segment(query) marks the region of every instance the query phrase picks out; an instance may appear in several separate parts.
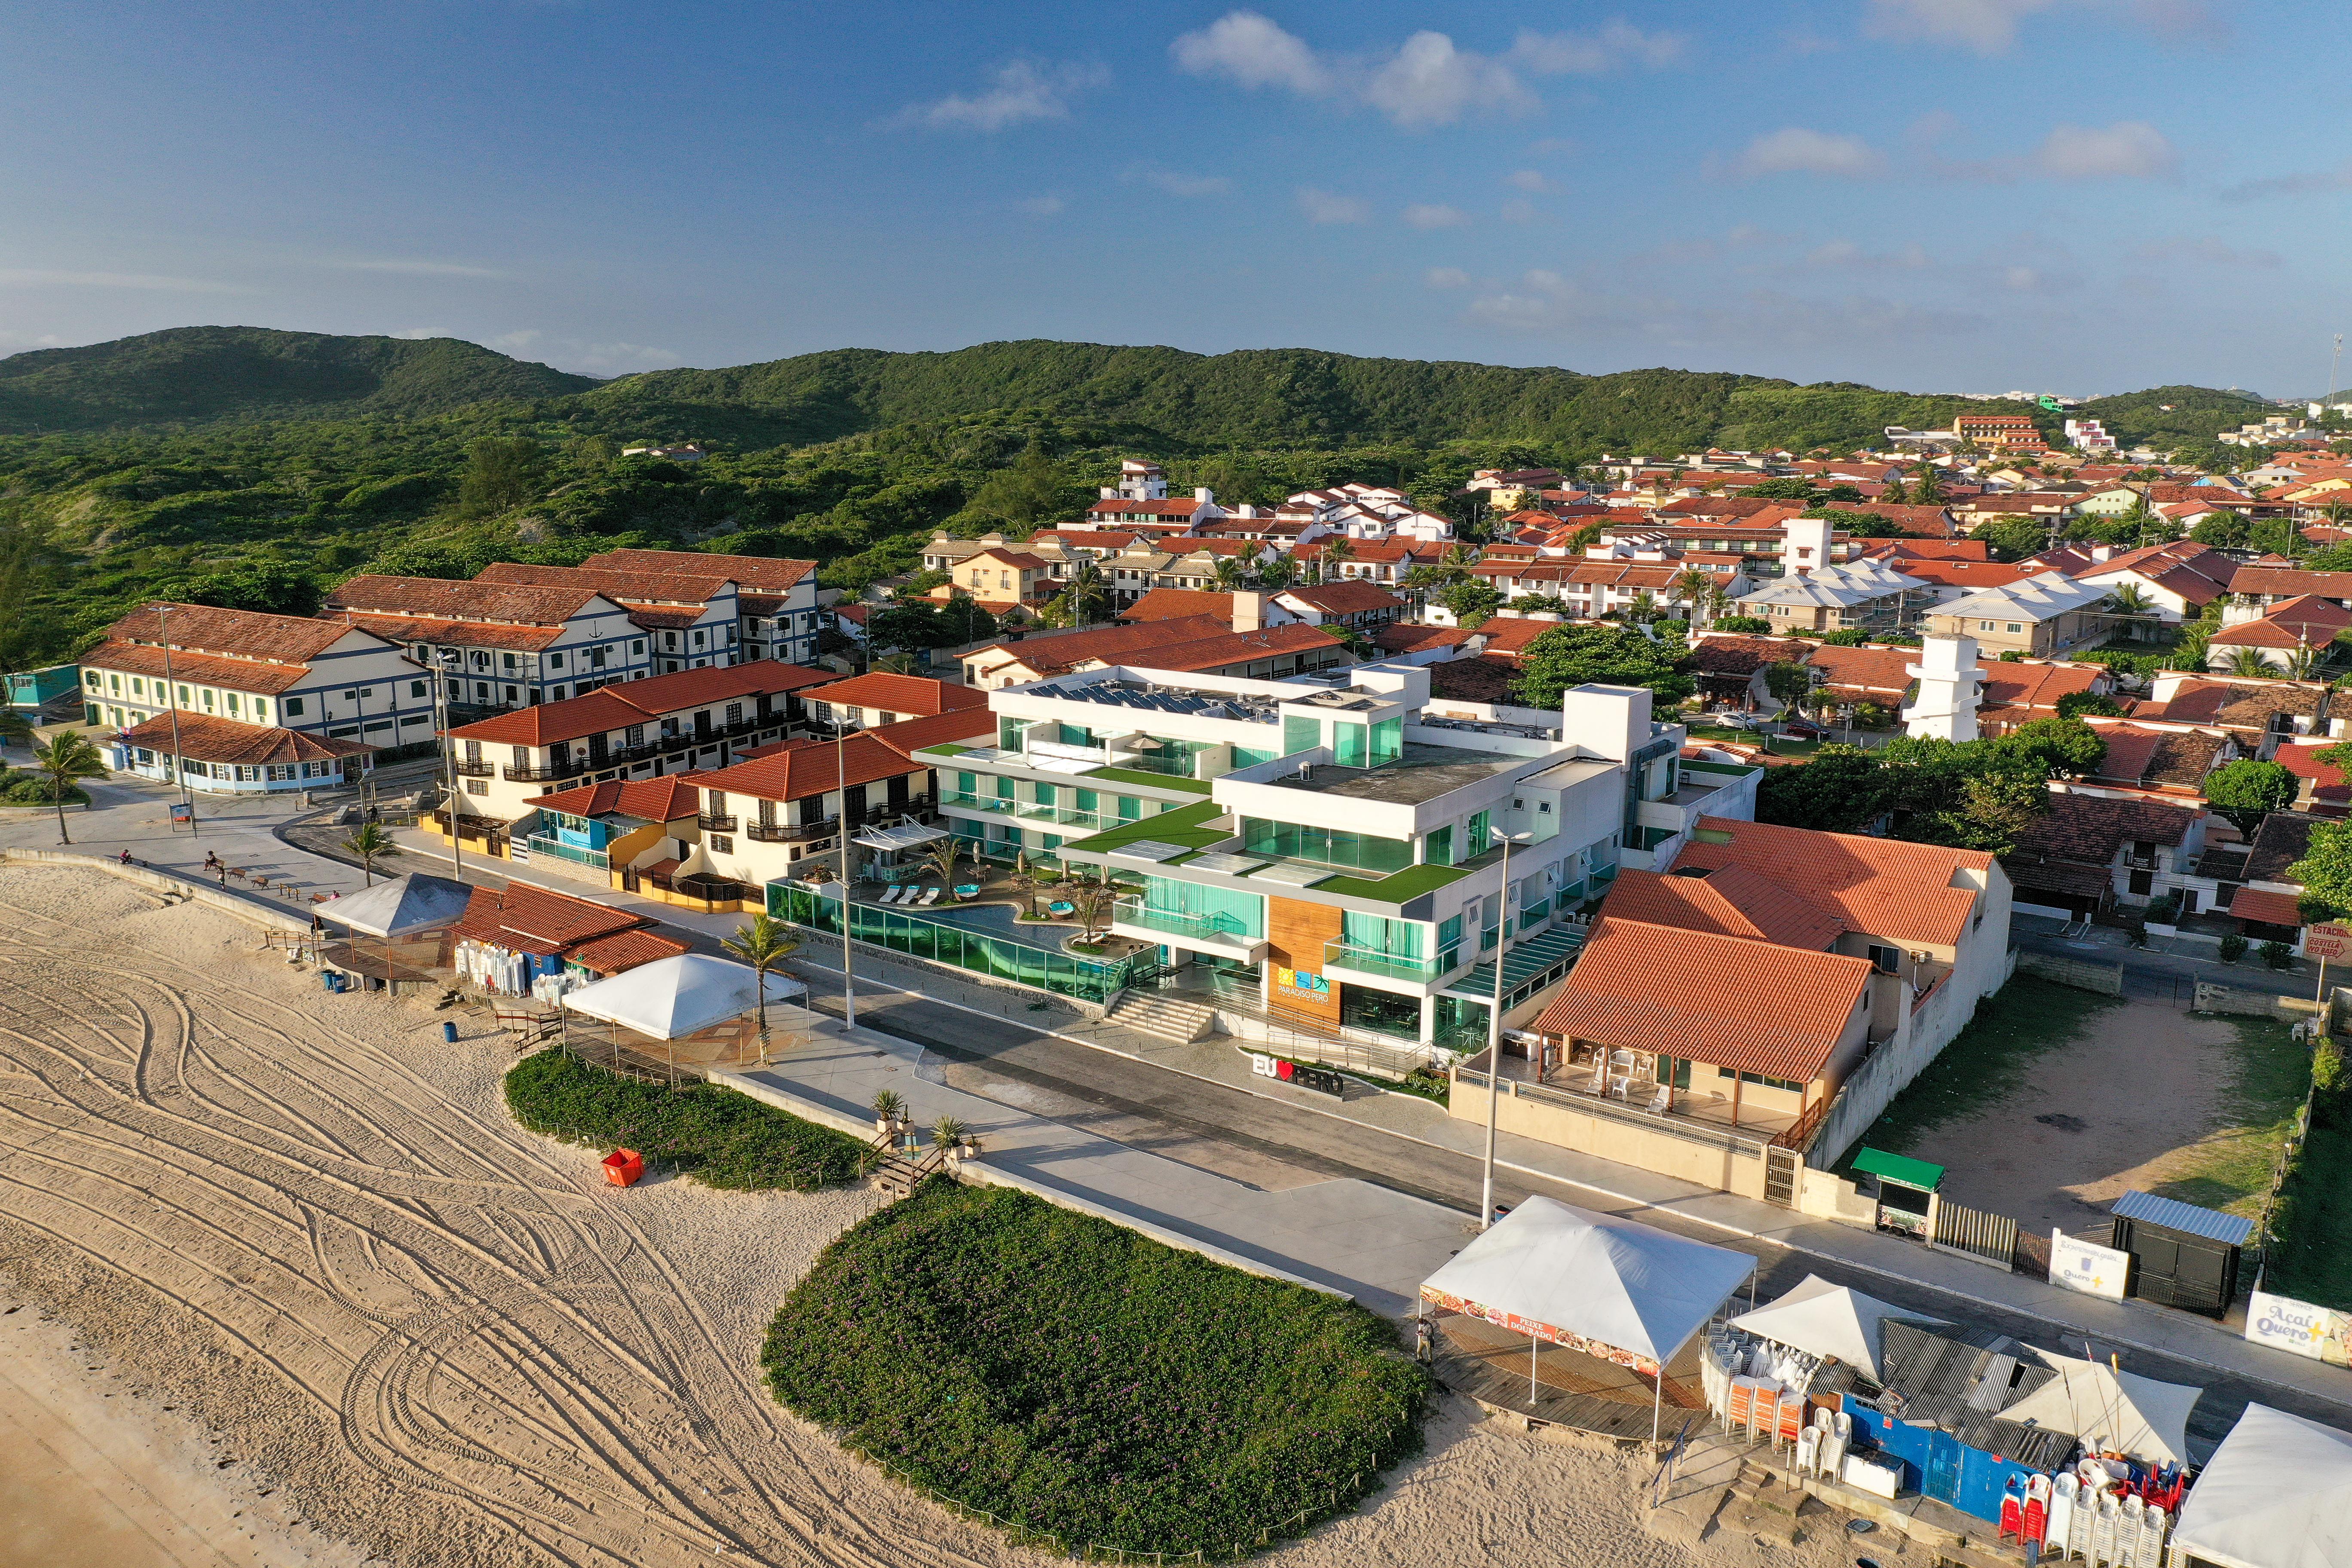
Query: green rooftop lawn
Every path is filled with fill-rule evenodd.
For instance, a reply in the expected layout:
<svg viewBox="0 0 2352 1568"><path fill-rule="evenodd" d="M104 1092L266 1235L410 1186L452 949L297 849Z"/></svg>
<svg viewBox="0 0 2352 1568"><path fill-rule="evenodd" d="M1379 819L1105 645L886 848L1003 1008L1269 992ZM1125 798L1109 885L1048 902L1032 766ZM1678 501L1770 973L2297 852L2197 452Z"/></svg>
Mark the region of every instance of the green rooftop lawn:
<svg viewBox="0 0 2352 1568"><path fill-rule="evenodd" d="M934 754L947 756L955 756L978 748L974 745L960 743L940 743L918 749L918 754Z"/></svg>
<svg viewBox="0 0 2352 1568"><path fill-rule="evenodd" d="M1238 1559L1309 1530L1381 1489L1381 1471L1416 1450L1429 1376L1399 1350L1394 1328L1356 1304L1230 1268L1023 1193L932 1178L909 1197L858 1223L828 1247L776 1312L761 1358L778 1400L904 1479L1010 1527L1055 1553L1124 1561Z"/></svg>
<svg viewBox="0 0 2352 1568"><path fill-rule="evenodd" d="M1122 824L1118 827L1065 844L1064 852L1107 853L1136 841L1153 840L1199 851L1232 837L1230 832L1202 826L1222 813L1214 803L1205 801Z"/></svg>
<svg viewBox="0 0 2352 1568"><path fill-rule="evenodd" d="M1109 781L1146 787L1160 787L1183 793L1205 795L1211 794L1212 784L1207 781L1168 775L1147 771L1106 766L1091 770L1082 776L1093 781Z"/></svg>
<svg viewBox="0 0 2352 1568"><path fill-rule="evenodd" d="M1316 884L1316 891L1400 904L1448 885L1468 874L1471 868L1423 864L1406 868L1383 878L1339 877Z"/></svg>

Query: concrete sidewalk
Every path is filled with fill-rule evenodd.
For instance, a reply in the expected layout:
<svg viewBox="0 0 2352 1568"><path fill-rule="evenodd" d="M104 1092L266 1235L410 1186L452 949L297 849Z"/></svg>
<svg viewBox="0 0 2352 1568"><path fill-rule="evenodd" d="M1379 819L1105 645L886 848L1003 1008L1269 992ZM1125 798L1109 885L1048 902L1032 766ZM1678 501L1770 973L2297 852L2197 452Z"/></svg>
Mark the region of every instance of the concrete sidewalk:
<svg viewBox="0 0 2352 1568"><path fill-rule="evenodd" d="M791 1111L870 1138L873 1100L885 1089L903 1097L916 1130L950 1115L978 1133L984 1154L970 1173L980 1180L1021 1187L1249 1269L1337 1290L1385 1315L1402 1318L1412 1311L1420 1283L1471 1238L1472 1221L1456 1211L1360 1180L1330 1180L1278 1191L1264 1190L954 1088L925 1070L923 1047L898 1037L819 1018L808 1043L761 1069L710 1076Z"/></svg>

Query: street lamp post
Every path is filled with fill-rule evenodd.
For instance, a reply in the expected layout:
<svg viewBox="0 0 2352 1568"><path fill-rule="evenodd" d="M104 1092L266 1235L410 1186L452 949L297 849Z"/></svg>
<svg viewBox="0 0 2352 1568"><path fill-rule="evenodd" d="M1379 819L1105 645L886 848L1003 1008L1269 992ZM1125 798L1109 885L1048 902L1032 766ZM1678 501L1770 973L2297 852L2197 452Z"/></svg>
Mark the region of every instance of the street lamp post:
<svg viewBox="0 0 2352 1568"><path fill-rule="evenodd" d="M1508 867L1514 836L1497 835L1503 845L1494 986L1490 1006L1487 1057L1488 1099L1483 1164L1481 1232L1493 1226L1495 1167L1497 1128L1497 1106L1500 1095L1499 1049L1505 986L1504 971L1512 914Z"/></svg>
<svg viewBox="0 0 2352 1568"><path fill-rule="evenodd" d="M847 731L846 713L837 703L830 706L830 721L836 742L836 782L839 797L838 825L842 913L842 966L845 992L845 1024L847 1028L856 1026L856 1006L852 964L852 922L851 856L845 777L845 738Z"/></svg>
<svg viewBox="0 0 2352 1568"><path fill-rule="evenodd" d="M451 660L445 655L439 661L443 668L434 672L436 721L444 764L445 815L449 828L453 880L462 880L462 870L459 786L454 770L454 744L450 738L447 713L448 689L447 669Z"/></svg>
<svg viewBox="0 0 2352 1568"><path fill-rule="evenodd" d="M181 793L191 830L192 840L199 836L192 793L185 782L185 772L181 752L181 735L177 714L178 696L172 664L166 605L159 603L153 605L158 622L158 638L162 647L164 668L165 694L173 740L172 773Z"/></svg>

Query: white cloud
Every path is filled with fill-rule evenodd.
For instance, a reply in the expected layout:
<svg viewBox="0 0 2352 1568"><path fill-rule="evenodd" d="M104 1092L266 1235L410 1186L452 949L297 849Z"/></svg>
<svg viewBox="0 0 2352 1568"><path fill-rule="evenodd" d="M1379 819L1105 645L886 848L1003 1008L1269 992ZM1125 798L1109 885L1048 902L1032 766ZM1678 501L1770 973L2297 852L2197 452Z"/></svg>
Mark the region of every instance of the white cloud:
<svg viewBox="0 0 2352 1568"><path fill-rule="evenodd" d="M1780 174L1802 173L1856 179L1874 177L1884 172L1885 164L1883 155L1858 138L1790 127L1755 138L1731 167L1734 174L1750 178Z"/></svg>
<svg viewBox="0 0 2352 1568"><path fill-rule="evenodd" d="M1593 34L1542 34L1522 29L1514 45L1512 56L1532 72L1547 75L1564 74L1598 75L1636 65L1658 69L1679 60L1687 40L1680 34L1646 34L1618 18Z"/></svg>
<svg viewBox="0 0 2352 1568"><path fill-rule="evenodd" d="M426 276L499 279L509 276L499 270L459 264L412 259L362 259L333 261L325 265L343 269Z"/></svg>
<svg viewBox="0 0 2352 1568"><path fill-rule="evenodd" d="M1223 77L1246 88L1282 87L1307 97L1323 97L1335 89L1330 70L1309 45L1258 13L1234 10L1205 29L1179 37L1170 47L1178 67L1192 74Z"/></svg>
<svg viewBox="0 0 2352 1568"><path fill-rule="evenodd" d="M1578 151L1578 144L1570 139L1553 137L1545 137L1531 142L1527 150L1529 154L1535 156L1568 156Z"/></svg>
<svg viewBox="0 0 2352 1568"><path fill-rule="evenodd" d="M2131 254L2142 260L2184 259L2221 267L2270 268L2284 266L2284 258L2278 252L2263 249L2238 249L2212 237L2179 237L2146 242Z"/></svg>
<svg viewBox="0 0 2352 1568"><path fill-rule="evenodd" d="M165 276L103 271L18 268L0 270L0 287L64 286L155 291L235 294L249 294L258 291L247 287L210 280Z"/></svg>
<svg viewBox="0 0 2352 1568"><path fill-rule="evenodd" d="M1220 78L1244 88L1284 89L1307 100L1345 102L1349 91L1403 128L1415 129L1454 122L1467 111L1519 113L1535 107L1535 100L1510 66L1496 58L1457 47L1448 35L1428 30L1415 33L1392 53L1351 57L1328 57L1258 13L1237 9L1204 29L1182 35L1171 43L1171 53L1178 68L1192 74Z"/></svg>
<svg viewBox="0 0 2352 1568"><path fill-rule="evenodd" d="M1171 171L1148 171L1133 176L1172 195L1188 198L1226 195L1232 190L1232 182L1227 177L1193 175Z"/></svg>
<svg viewBox="0 0 2352 1568"><path fill-rule="evenodd" d="M1451 267L1434 267L1428 269L1424 276L1425 283L1433 289L1456 289L1468 286L1471 280L1469 275L1462 269Z"/></svg>
<svg viewBox="0 0 2352 1568"><path fill-rule="evenodd" d="M1413 228L1424 230L1465 226L1471 221L1468 215L1451 205L1433 204L1417 204L1406 206L1402 215L1405 222Z"/></svg>
<svg viewBox="0 0 2352 1568"><path fill-rule="evenodd" d="M1020 211L1034 216L1045 217L1057 215L1064 210L1065 205L1063 198L1050 194L1023 199L1016 205Z"/></svg>
<svg viewBox="0 0 2352 1568"><path fill-rule="evenodd" d="M387 335L396 339L420 341L446 338L453 335L447 329L437 327L404 329L394 331Z"/></svg>
<svg viewBox="0 0 2352 1568"><path fill-rule="evenodd" d="M1604 290L1540 268L1525 274L1516 287L1473 298L1466 310L1471 319L1514 336L1580 339L1606 336L1650 348L1671 347L1720 353L1727 346L1831 349L1849 354L1861 343L1916 343L1983 330L1984 319L1977 314L1857 295L1833 300L1813 300L1768 290L1689 302L1668 295Z"/></svg>
<svg viewBox="0 0 2352 1568"><path fill-rule="evenodd" d="M1503 221L1514 224L1528 224L1536 221L1541 215L1534 204L1524 199L1513 199L1503 203L1499 210L1499 216Z"/></svg>
<svg viewBox="0 0 2352 1568"><path fill-rule="evenodd" d="M1369 221L1370 214L1370 205L1361 199L1335 194L1310 187L1300 187L1297 194L1297 205L1309 221L1318 224L1360 224Z"/></svg>
<svg viewBox="0 0 2352 1568"><path fill-rule="evenodd" d="M1530 193L1544 193L1555 188L1552 180L1538 170L1521 170L1506 176L1505 183L1517 189Z"/></svg>
<svg viewBox="0 0 2352 1568"><path fill-rule="evenodd" d="M2352 189L2352 158L2330 170L2257 179L2225 189L2220 194L2222 201L2243 202L2275 196L2336 193Z"/></svg>
<svg viewBox="0 0 2352 1568"><path fill-rule="evenodd" d="M1916 270L1925 268L1930 262L1923 246L1916 242L1908 243L1892 253L1872 254L1850 239L1839 238L1820 246L1806 256L1807 264L1819 268L1877 270Z"/></svg>
<svg viewBox="0 0 2352 1568"><path fill-rule="evenodd" d="M2063 179L2168 178L2178 174L2179 154L2168 139L2147 121L2125 121L2101 129L2063 124L2054 128L2035 154L2035 164L2043 174Z"/></svg>
<svg viewBox="0 0 2352 1568"><path fill-rule="evenodd" d="M1413 128L1454 122L1470 107L1517 114L1534 106L1534 99L1507 67L1481 55L1458 49L1446 35L1426 30L1414 34L1365 87L1365 96L1400 126Z"/></svg>
<svg viewBox="0 0 2352 1568"><path fill-rule="evenodd" d="M996 71L992 88L975 96L951 95L929 104L909 106L895 118L898 124L994 132L1024 122L1068 118L1068 99L1075 93L1107 84L1109 73L1100 66L1061 65L1044 68L1025 60L1016 60Z"/></svg>
<svg viewBox="0 0 2352 1568"><path fill-rule="evenodd" d="M488 339L486 345L499 351L511 353L529 347L543 335L538 329L511 331Z"/></svg>
<svg viewBox="0 0 2352 1568"><path fill-rule="evenodd" d="M2013 46L2021 19L2054 7L2058 0L1869 0L1864 29L1874 37L1958 45L1985 55L2002 53Z"/></svg>
<svg viewBox="0 0 2352 1568"><path fill-rule="evenodd" d="M2043 285L2043 275L2034 268L2020 265L2011 265L2002 271L2003 286L2014 291L2032 292L2040 290Z"/></svg>

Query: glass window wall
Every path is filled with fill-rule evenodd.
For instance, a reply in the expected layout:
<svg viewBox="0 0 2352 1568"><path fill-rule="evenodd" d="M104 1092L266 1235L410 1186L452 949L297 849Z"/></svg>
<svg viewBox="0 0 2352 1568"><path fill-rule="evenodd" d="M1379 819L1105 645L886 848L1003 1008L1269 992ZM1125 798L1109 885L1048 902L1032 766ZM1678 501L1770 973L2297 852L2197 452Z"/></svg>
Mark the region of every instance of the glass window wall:
<svg viewBox="0 0 2352 1568"><path fill-rule="evenodd" d="M1427 864L1438 866L1451 866L1454 863L1453 826L1449 824L1428 834L1424 840L1424 860Z"/></svg>
<svg viewBox="0 0 2352 1568"><path fill-rule="evenodd" d="M1381 721L1371 726L1370 743L1370 766L1378 767L1397 761L1402 757L1403 721L1401 717Z"/></svg>
<svg viewBox="0 0 2352 1568"><path fill-rule="evenodd" d="M1344 983L1340 986L1340 1023L1345 1026L1360 1028L1414 1041L1420 1038L1422 999Z"/></svg>
<svg viewBox="0 0 2352 1568"><path fill-rule="evenodd" d="M1242 820L1244 847L1250 853L1285 858L1378 873L1385 875L1413 864L1412 842L1308 826L1246 817Z"/></svg>
<svg viewBox="0 0 2352 1568"><path fill-rule="evenodd" d="M1171 879L1146 875L1139 907L1142 912L1178 924L1196 927L1203 934L1220 934L1256 941L1265 935L1265 900L1262 896Z"/></svg>
<svg viewBox="0 0 2352 1568"><path fill-rule="evenodd" d="M1339 765L1360 768L1368 765L1369 753L1368 727L1360 723L1336 722L1332 725L1333 747L1336 759Z"/></svg>
<svg viewBox="0 0 2352 1568"><path fill-rule="evenodd" d="M999 747L1003 750L1018 752L1022 747L1024 736L1034 721L1026 719L1001 715L999 721Z"/></svg>
<svg viewBox="0 0 2352 1568"><path fill-rule="evenodd" d="M1280 753L1274 751L1235 746L1233 752L1233 766L1236 770L1257 765L1276 760Z"/></svg>
<svg viewBox="0 0 2352 1568"><path fill-rule="evenodd" d="M1321 722L1317 718L1286 714L1283 720L1283 754L1289 755L1319 747L1323 744Z"/></svg>
<svg viewBox="0 0 2352 1568"><path fill-rule="evenodd" d="M1412 960L1423 958L1426 927L1420 922L1394 920L1351 910L1342 910L1342 941L1348 946L1370 953Z"/></svg>

